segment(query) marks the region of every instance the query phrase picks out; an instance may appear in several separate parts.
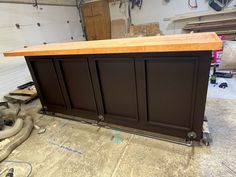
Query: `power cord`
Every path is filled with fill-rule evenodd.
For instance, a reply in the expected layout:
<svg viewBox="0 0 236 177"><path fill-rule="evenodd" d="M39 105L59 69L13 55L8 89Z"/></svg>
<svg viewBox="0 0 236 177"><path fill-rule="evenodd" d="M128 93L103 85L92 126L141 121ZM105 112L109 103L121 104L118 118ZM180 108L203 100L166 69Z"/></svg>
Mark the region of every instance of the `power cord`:
<svg viewBox="0 0 236 177"><path fill-rule="evenodd" d="M38 2L39 1L35 0L35 4L34 2L33 7L34 7L38 8Z"/></svg>
<svg viewBox="0 0 236 177"><path fill-rule="evenodd" d="M9 160L6 160L2 161L2 163L6 162L7 163L11 163L24 164L28 165L30 169L26 177L29 177L31 175L32 171L33 168L31 163L23 161L19 161Z"/></svg>

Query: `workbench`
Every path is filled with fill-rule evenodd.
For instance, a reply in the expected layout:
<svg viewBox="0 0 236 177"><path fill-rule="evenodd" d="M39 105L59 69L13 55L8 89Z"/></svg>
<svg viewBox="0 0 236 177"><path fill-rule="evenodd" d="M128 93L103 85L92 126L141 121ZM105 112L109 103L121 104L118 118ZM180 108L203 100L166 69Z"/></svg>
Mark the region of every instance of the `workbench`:
<svg viewBox="0 0 236 177"><path fill-rule="evenodd" d="M183 34L164 36L144 37L108 40L75 42L43 45L30 47L4 53L5 56L25 56L30 72L40 98L43 109L52 112L81 117L92 120L133 128L150 132L154 132L177 137L186 138L189 133L195 135L196 140L200 140L202 135L202 127L204 116L210 65L212 57L212 50L216 50L221 49L222 45L221 41L215 33L197 33L195 34Z"/></svg>

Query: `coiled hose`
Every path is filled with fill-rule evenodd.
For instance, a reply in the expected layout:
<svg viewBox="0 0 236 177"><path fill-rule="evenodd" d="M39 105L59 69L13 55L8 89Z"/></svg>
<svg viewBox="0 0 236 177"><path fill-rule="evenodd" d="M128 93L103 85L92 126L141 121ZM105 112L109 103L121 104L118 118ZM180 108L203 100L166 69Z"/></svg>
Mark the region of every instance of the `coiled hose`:
<svg viewBox="0 0 236 177"><path fill-rule="evenodd" d="M1 131L0 132L0 140L11 137L12 136L16 134L22 129L23 125L23 119L19 118L15 121L15 122L13 126L14 127L8 128L10 129L5 129Z"/></svg>
<svg viewBox="0 0 236 177"><path fill-rule="evenodd" d="M23 127L19 133L13 137L11 138L11 142L4 146L3 150L0 151L0 162L7 158L13 150L26 140L29 136L30 135L33 128L33 120L31 116L26 116L25 120L24 118L24 123Z"/></svg>

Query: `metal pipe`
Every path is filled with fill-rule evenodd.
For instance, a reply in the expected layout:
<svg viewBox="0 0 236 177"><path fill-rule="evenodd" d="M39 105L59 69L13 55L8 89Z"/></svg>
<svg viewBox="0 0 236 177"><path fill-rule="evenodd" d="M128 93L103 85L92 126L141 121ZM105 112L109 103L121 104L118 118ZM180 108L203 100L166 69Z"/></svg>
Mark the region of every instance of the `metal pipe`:
<svg viewBox="0 0 236 177"><path fill-rule="evenodd" d="M33 5L36 3L33 2L24 2L16 1L18 2L14 1L0 1L0 3L4 3L15 4L20 4ZM76 7L76 5L65 4L61 4L49 3L38 3L36 4L41 5L56 6L63 6Z"/></svg>

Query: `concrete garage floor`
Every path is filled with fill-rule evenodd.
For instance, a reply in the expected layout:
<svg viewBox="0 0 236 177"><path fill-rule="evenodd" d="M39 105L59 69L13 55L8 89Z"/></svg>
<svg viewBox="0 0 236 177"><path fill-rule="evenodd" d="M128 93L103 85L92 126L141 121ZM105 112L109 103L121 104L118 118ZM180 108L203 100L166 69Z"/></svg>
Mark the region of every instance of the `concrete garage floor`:
<svg viewBox="0 0 236 177"><path fill-rule="evenodd" d="M193 148L145 137L114 130L102 128L70 120L38 114L36 113L40 106L38 99L25 107L21 113L26 112L33 115L36 123L41 126L46 127L47 131L43 134L37 134L37 130L34 129L29 139L21 145L8 157L7 162L0 163L0 171L7 167L9 168L14 167L16 177L25 177L29 172L30 168L29 164L8 162L12 160L28 162L32 165L32 172L31 176L36 177L114 177L174 177L178 176L183 177L232 177L236 175L236 99L225 99L208 97L206 109L206 115L209 121L210 129L212 133L213 142L210 146L196 145Z"/></svg>

